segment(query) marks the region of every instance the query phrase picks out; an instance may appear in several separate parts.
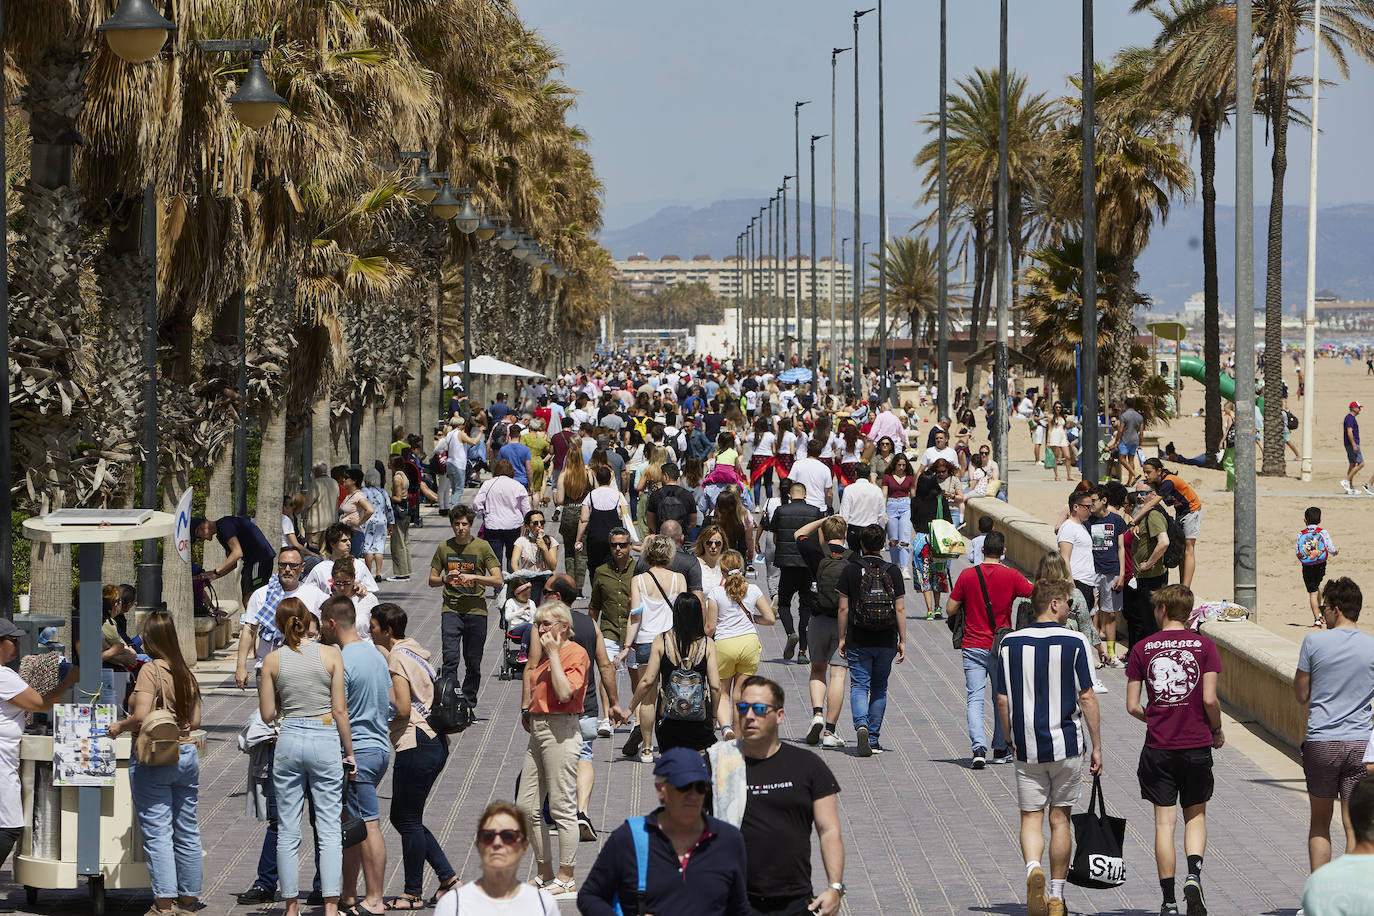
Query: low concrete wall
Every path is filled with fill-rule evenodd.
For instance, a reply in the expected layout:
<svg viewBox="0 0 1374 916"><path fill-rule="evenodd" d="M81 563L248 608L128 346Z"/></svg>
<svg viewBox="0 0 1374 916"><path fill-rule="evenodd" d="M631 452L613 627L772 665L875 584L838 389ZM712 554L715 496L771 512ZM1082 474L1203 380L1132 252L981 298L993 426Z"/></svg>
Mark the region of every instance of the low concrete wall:
<svg viewBox="0 0 1374 916"><path fill-rule="evenodd" d="M1305 735L1307 710L1296 701L1292 687L1299 651L1297 644L1247 621L1217 622L1206 625L1205 632L1217 645L1223 664L1218 686L1220 697L1235 710L1293 748L1299 748ZM1044 552L1057 549L1057 540L1049 522L1038 519L995 497L968 500L964 510L968 532L976 532L978 519L985 515L993 518L995 526L1007 538L1006 558L1020 570L1034 570Z"/></svg>

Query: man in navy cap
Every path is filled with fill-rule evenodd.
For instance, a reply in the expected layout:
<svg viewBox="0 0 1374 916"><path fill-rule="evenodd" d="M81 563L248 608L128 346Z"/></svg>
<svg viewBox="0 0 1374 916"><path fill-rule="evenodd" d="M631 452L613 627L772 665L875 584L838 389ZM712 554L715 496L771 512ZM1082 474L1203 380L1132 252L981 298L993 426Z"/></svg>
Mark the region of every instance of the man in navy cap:
<svg viewBox="0 0 1374 916"><path fill-rule="evenodd" d="M653 770L660 807L644 818L632 818L612 832L578 893L578 910L585 916L612 916L617 899L623 913L651 913L662 916L749 916L744 838L738 829L703 812L705 798L710 789L710 774L701 754L681 746L663 752ZM647 869L644 890L639 890L636 834L642 847L647 837Z"/></svg>

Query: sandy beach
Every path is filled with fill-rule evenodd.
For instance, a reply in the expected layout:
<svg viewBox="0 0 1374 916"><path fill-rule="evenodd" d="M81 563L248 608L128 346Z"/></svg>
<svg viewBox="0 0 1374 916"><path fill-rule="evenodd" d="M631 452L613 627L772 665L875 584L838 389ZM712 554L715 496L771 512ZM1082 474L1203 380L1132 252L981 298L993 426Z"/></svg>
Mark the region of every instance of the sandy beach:
<svg viewBox="0 0 1374 916"><path fill-rule="evenodd" d="M1339 485L1347 466L1341 442L1342 421L1351 399L1374 404L1374 379L1361 361L1333 358L1316 360L1316 417L1312 481L1299 480L1300 462L1287 452L1287 477L1258 477L1258 514L1257 563L1259 603L1251 620L1298 643L1309 630L1312 620L1295 550L1296 533L1303 527L1303 511L1314 504L1323 510L1323 527L1329 530L1340 554L1329 561L1327 577L1349 575L1363 586L1370 584L1363 576L1371 555L1361 541L1363 526L1374 520L1374 496L1346 496ZM1225 491L1225 471L1165 463L1192 485L1204 504L1193 589L1200 602L1232 597L1233 549L1232 494ZM1064 505L1072 485L1054 481L1054 472L1034 463L1031 438L1025 421L1013 420L1008 467L1003 473L1009 480L1009 500L1020 509L1053 522ZM1161 444L1173 440L1180 455L1195 456L1203 451L1204 418L1186 415L1145 433L1159 432ZM1189 414L1203 406L1203 384L1184 378L1182 413ZM1292 359L1285 359L1284 370L1290 393L1287 408L1302 419L1303 409ZM1362 438L1374 444L1374 417L1372 413ZM1357 476L1357 484L1367 483L1374 468L1373 461ZM979 426L974 441L986 441L986 428ZM1294 443L1301 449L1301 428L1291 433Z"/></svg>

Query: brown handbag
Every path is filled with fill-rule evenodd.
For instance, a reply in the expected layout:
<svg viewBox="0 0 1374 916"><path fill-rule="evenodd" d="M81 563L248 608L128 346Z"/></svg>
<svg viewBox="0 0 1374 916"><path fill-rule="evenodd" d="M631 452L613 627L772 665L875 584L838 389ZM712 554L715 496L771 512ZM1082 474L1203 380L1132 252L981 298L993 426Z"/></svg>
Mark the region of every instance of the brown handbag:
<svg viewBox="0 0 1374 916"><path fill-rule="evenodd" d="M154 694L154 707L143 719L134 743L136 757L140 765L157 766L171 765L178 762L180 753L180 725L173 711L168 709L161 688L161 668L153 661L155 685Z"/></svg>

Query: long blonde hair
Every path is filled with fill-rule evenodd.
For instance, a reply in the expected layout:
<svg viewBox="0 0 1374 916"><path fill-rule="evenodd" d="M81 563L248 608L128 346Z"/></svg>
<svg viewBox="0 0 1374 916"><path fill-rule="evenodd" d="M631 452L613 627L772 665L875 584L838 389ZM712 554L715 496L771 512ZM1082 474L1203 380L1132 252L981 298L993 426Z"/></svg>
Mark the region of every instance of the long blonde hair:
<svg viewBox="0 0 1374 916"><path fill-rule="evenodd" d="M1035 578L1036 582L1052 579L1059 579L1072 581L1072 576L1068 563L1058 551L1047 551L1038 562Z"/></svg>
<svg viewBox="0 0 1374 916"><path fill-rule="evenodd" d="M165 661L172 679L173 691L172 706L180 723L190 723L200 699L200 692L197 681L186 664L182 654L173 618L169 611L158 609L149 613L142 625L144 649L150 657Z"/></svg>
<svg viewBox="0 0 1374 916"><path fill-rule="evenodd" d="M667 454L664 448L652 445L646 445L647 453L647 463L642 473L640 481L640 492L647 492L662 485L663 479L662 469L667 460Z"/></svg>
<svg viewBox="0 0 1374 916"><path fill-rule="evenodd" d="M744 561L742 555L736 550L726 550L722 557L721 568L723 576L723 589L728 597L737 605L743 607L741 603L748 592L749 584L744 575Z"/></svg>
<svg viewBox="0 0 1374 916"><path fill-rule="evenodd" d="M580 446L575 441L567 452L563 470L560 475L565 503L580 503L584 498L591 487L588 477L587 469Z"/></svg>

